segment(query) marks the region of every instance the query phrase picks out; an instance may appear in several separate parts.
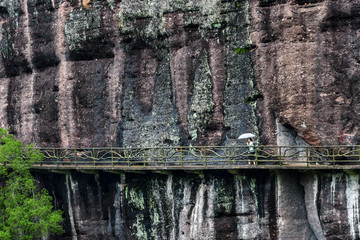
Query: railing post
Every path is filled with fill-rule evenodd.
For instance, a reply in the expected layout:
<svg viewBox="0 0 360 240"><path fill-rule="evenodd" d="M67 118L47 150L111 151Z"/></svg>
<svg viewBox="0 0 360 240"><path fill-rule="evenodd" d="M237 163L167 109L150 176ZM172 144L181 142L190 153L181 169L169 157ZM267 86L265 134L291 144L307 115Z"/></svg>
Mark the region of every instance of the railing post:
<svg viewBox="0 0 360 240"><path fill-rule="evenodd" d="M161 150L161 154L162 158L163 167L165 167L165 162L164 153L164 149L162 146Z"/></svg>
<svg viewBox="0 0 360 240"><path fill-rule="evenodd" d="M255 148L255 163L257 167L258 165L258 154L257 156L258 151L256 147Z"/></svg>
<svg viewBox="0 0 360 240"><path fill-rule="evenodd" d="M143 151L143 159L144 163L143 161L143 166L146 166L146 162L145 164L146 160L146 151L147 150L143 149L144 153Z"/></svg>
<svg viewBox="0 0 360 240"><path fill-rule="evenodd" d="M112 167L114 167L114 162L113 153L113 149L112 148L110 149L111 153L111 159Z"/></svg>
<svg viewBox="0 0 360 240"><path fill-rule="evenodd" d="M94 161L93 164L94 168L96 165L96 161L95 154L95 150L93 147L92 152Z"/></svg>
<svg viewBox="0 0 360 240"><path fill-rule="evenodd" d="M59 165L59 149L56 149L56 154L57 164L57 168Z"/></svg>
<svg viewBox="0 0 360 240"><path fill-rule="evenodd" d="M74 156L75 154L74 159L75 159L75 163L76 169L78 167L77 160L77 151L75 147L74 152Z"/></svg>
<svg viewBox="0 0 360 240"><path fill-rule="evenodd" d="M333 146L332 148L333 161L333 165L335 165L335 149Z"/></svg>
<svg viewBox="0 0 360 240"><path fill-rule="evenodd" d="M181 146L180 150L181 156L181 168L183 168L183 150Z"/></svg>
<svg viewBox="0 0 360 240"><path fill-rule="evenodd" d="M307 165L309 168L310 163L309 165L309 158L308 147L306 147L306 159Z"/></svg>
<svg viewBox="0 0 360 240"><path fill-rule="evenodd" d="M129 156L132 156L130 155L129 154L128 148L127 150L126 148L127 158L128 167L130 167L130 160ZM125 155L124 154L124 156L125 156Z"/></svg>
<svg viewBox="0 0 360 240"><path fill-rule="evenodd" d="M43 160L41 161L40 162L40 166L42 166L42 163L44 159L45 161L45 154L43 154L44 156ZM40 149L40 152L42 153L44 152Z"/></svg>
<svg viewBox="0 0 360 240"><path fill-rule="evenodd" d="M279 148L279 158L280 166L282 166L282 161L281 154L282 156L281 150L281 146L277 147Z"/></svg>
<svg viewBox="0 0 360 240"><path fill-rule="evenodd" d="M231 165L231 149L232 148L228 147L228 154L229 168Z"/></svg>
<svg viewBox="0 0 360 240"><path fill-rule="evenodd" d="M204 146L203 150L204 148L204 155L205 167L207 167L207 159L206 150L206 146Z"/></svg>

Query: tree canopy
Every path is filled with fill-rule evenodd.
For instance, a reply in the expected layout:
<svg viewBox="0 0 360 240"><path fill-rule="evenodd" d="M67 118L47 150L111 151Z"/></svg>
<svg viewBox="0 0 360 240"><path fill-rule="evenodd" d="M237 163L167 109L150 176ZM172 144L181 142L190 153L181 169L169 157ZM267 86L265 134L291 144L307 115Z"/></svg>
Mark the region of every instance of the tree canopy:
<svg viewBox="0 0 360 240"><path fill-rule="evenodd" d="M62 221L62 211L58 210L53 210L52 201L51 197L45 189L41 189L36 185L36 181L30 172L30 168L34 163L43 160L43 155L32 145L25 145L18 140L5 129L0 129L0 239L27 239L40 238L46 236L50 233L57 234L64 233L61 225Z"/></svg>

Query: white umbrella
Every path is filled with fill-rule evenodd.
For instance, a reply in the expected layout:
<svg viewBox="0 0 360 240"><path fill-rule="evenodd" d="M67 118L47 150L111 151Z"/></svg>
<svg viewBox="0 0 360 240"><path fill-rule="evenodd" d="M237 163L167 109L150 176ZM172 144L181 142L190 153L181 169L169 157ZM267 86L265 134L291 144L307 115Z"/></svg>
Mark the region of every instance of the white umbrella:
<svg viewBox="0 0 360 240"><path fill-rule="evenodd" d="M251 133L243 133L245 134L241 134L238 138L239 139L244 139L251 138L255 137L255 135Z"/></svg>

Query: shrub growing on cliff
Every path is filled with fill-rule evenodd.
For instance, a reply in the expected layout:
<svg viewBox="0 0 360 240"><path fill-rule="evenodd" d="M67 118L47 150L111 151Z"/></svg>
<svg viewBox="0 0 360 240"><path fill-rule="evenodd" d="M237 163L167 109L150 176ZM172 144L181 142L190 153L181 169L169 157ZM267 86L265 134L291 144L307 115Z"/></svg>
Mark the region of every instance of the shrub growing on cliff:
<svg viewBox="0 0 360 240"><path fill-rule="evenodd" d="M250 51L256 47L252 46L254 45L248 44L246 46L238 48L235 50L235 53L240 54L242 54Z"/></svg>
<svg viewBox="0 0 360 240"><path fill-rule="evenodd" d="M50 232L55 234L64 232L60 224L62 221L62 212L59 210L53 211L51 202L52 200L45 189L40 189L36 186L35 181L30 172L30 167L36 162L41 160L43 156L40 152L31 145L25 145L20 141L15 139L13 135L8 134L7 130L0 128L0 179L2 180L0 188L0 239L27 239L40 238L45 236Z"/></svg>

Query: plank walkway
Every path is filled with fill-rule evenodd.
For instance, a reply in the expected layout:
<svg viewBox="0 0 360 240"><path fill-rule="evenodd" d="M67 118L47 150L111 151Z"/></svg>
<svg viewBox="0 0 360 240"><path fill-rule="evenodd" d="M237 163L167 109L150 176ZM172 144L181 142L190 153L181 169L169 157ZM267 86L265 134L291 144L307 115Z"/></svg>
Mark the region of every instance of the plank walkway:
<svg viewBox="0 0 360 240"><path fill-rule="evenodd" d="M43 165L37 164L32 167L32 169L43 170L94 170L98 171L102 170L127 171L147 171L166 170L170 171L179 170L236 170L267 169L272 170L281 169L304 170L355 170L360 169L360 165L311 165L311 166L295 164L277 165L244 165L234 166L230 167L225 165L207 166L206 167L202 166L144 166L104 166L82 165L77 166L73 165Z"/></svg>
<svg viewBox="0 0 360 240"><path fill-rule="evenodd" d="M279 169L318 170L355 170L360 169L360 146L354 146L256 146L255 153L249 154L247 146L191 146L167 147L145 148L43 148L39 149L44 155L44 160L40 163L35 164L32 168L37 169L63 171L74 170L99 171L166 171L183 170L188 171L211 170L235 170L266 169L274 170ZM251 158L257 165L249 165L248 162Z"/></svg>

